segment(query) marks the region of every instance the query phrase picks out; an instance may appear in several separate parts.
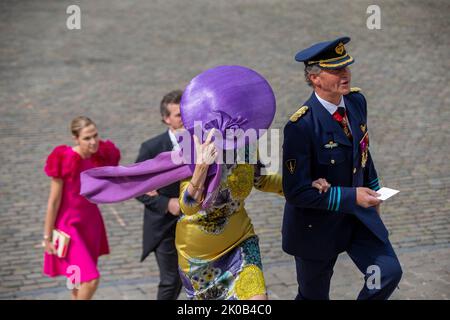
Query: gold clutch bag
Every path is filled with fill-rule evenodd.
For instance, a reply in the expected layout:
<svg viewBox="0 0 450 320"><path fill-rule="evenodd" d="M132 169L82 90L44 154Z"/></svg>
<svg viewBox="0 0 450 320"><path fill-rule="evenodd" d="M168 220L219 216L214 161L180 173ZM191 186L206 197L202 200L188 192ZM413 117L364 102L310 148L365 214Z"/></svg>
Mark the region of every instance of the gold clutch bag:
<svg viewBox="0 0 450 320"><path fill-rule="evenodd" d="M64 232L60 230L54 228L52 238L52 243L56 250L56 255L61 258L63 258L67 255L68 248L70 241L70 236Z"/></svg>

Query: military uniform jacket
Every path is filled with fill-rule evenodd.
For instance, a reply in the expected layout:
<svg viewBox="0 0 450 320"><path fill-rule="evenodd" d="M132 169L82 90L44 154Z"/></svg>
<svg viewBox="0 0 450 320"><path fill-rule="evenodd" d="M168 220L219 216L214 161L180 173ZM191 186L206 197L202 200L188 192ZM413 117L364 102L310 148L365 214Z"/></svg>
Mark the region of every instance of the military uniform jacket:
<svg viewBox="0 0 450 320"><path fill-rule="evenodd" d="M379 190L378 177L368 147L361 142L368 141L367 114L366 99L355 87L349 94L343 97L353 138L351 142L339 124L321 104L313 93L305 105L294 114L284 128L283 157L283 189L286 200L282 229L283 249L287 253L307 259L326 259L346 250L351 242L352 231L356 223L363 223L380 241L387 242L388 233L375 208L364 208L356 204L356 187L368 187L374 190ZM320 193L310 184L318 178L324 178L332 185L326 193Z"/></svg>

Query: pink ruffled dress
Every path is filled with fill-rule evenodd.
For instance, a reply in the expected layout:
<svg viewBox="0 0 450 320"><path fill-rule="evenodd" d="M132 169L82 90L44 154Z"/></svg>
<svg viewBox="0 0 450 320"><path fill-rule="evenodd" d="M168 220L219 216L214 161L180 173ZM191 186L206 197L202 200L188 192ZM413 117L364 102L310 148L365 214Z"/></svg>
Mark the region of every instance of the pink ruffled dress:
<svg viewBox="0 0 450 320"><path fill-rule="evenodd" d="M84 159L69 146L64 145L56 147L48 157L44 171L49 177L60 178L64 181L61 201L54 227L63 231L71 237L66 258L60 258L55 255L44 253L44 260L43 273L51 277L63 275L75 280L74 270L79 270L79 281L84 282L99 278L100 274L97 268L98 257L105 254L109 254L109 247L104 223L99 208L79 194L80 190L80 173L85 170L101 166L117 166L120 159L120 150L109 140L100 142L98 151L88 159Z"/></svg>

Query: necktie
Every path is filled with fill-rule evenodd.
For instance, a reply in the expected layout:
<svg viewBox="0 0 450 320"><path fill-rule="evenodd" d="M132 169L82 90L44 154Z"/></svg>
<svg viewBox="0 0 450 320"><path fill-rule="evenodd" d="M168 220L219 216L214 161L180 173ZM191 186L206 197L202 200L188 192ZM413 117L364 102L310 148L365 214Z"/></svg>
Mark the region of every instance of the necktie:
<svg viewBox="0 0 450 320"><path fill-rule="evenodd" d="M352 140L352 135L349 128L348 121L346 114L345 108L343 107L338 107L337 111L334 112L333 117L339 124L343 130L345 134L349 139L350 140Z"/></svg>

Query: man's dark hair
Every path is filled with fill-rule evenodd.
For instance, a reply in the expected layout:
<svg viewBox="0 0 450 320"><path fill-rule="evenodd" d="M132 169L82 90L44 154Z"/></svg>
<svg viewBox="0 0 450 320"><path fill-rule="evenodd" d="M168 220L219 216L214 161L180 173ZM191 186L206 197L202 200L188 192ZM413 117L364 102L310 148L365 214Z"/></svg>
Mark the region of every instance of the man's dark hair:
<svg viewBox="0 0 450 320"><path fill-rule="evenodd" d="M164 117L166 117L170 115L170 113L167 107L170 104L180 104L181 99L182 95L182 91L180 90L175 90L166 94L161 101L160 106L160 111L162 118L163 123L164 121Z"/></svg>

